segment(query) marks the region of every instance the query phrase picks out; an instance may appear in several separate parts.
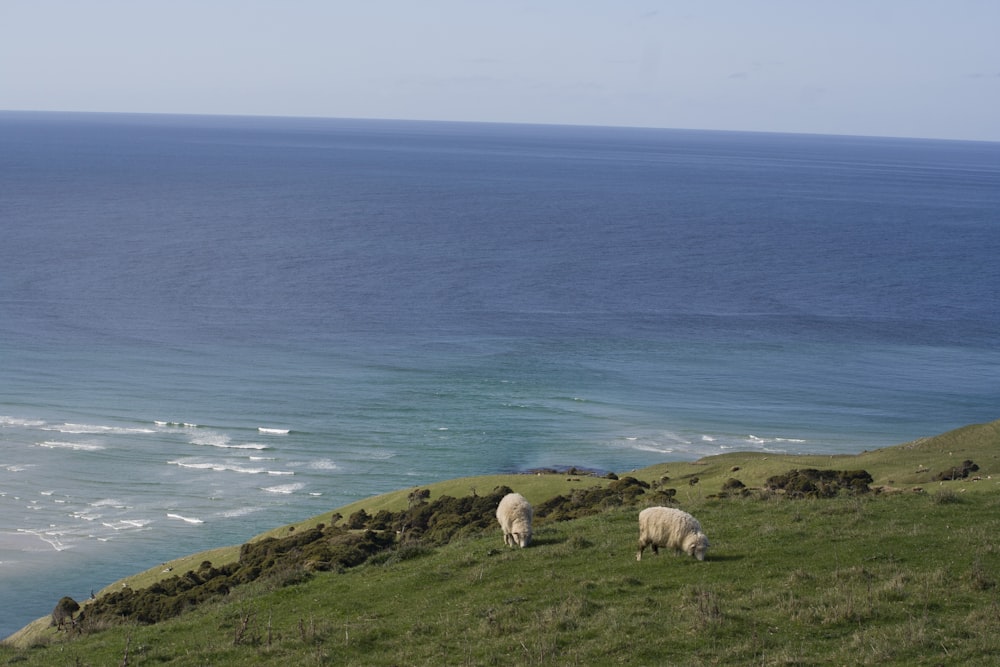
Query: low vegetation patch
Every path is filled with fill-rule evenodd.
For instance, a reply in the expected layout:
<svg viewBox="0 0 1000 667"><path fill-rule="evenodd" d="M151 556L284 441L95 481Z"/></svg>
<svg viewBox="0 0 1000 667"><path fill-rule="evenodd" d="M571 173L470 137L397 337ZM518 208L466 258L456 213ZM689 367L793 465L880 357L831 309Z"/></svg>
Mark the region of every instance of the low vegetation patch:
<svg viewBox="0 0 1000 667"><path fill-rule="evenodd" d="M409 508L399 511L381 510L371 516L363 508L351 514L347 521L347 528L392 532L403 543L420 543L432 546L446 544L455 537L480 533L487 528L494 528L496 520L494 514L501 498L512 491L509 486L499 486L486 496L475 494L463 497L442 496L429 502L430 492L425 489L417 489L409 494Z"/></svg>
<svg viewBox="0 0 1000 667"><path fill-rule="evenodd" d="M841 493L856 494L869 493L873 478L866 470L840 470L796 469L783 474L770 477L765 484L769 490L783 492L792 498L831 498Z"/></svg>
<svg viewBox="0 0 1000 667"><path fill-rule="evenodd" d="M611 508L634 505L641 495L646 505L670 504L677 492L673 489L657 489L650 493L651 484L629 476L614 480L606 487L597 486L575 490L567 495L558 495L538 505L535 509L535 513L541 520L566 521L596 514Z"/></svg>

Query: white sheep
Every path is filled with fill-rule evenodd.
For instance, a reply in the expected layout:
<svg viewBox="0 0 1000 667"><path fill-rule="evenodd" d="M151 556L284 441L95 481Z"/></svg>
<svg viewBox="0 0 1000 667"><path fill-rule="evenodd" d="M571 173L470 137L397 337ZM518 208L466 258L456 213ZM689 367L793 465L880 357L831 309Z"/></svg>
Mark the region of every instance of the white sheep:
<svg viewBox="0 0 1000 667"><path fill-rule="evenodd" d="M709 543L698 520L688 513L678 509L665 507L650 507L639 512L639 548L635 559L639 561L646 546L652 546L653 554L658 554L659 547L668 548L688 554L700 561L704 560Z"/></svg>
<svg viewBox="0 0 1000 667"><path fill-rule="evenodd" d="M501 499L496 512L496 516L504 534L505 545L525 547L530 543L532 535L532 529L533 509L530 503L521 495L517 493L509 493Z"/></svg>

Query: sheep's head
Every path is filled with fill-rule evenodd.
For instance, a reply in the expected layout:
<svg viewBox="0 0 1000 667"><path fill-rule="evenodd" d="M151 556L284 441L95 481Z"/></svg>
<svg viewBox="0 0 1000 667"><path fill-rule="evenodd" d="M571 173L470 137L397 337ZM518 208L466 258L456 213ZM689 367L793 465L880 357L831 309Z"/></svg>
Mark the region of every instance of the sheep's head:
<svg viewBox="0 0 1000 667"><path fill-rule="evenodd" d="M707 536L700 532L689 536L685 542L685 549L686 553L700 561L704 561L709 544Z"/></svg>
<svg viewBox="0 0 1000 667"><path fill-rule="evenodd" d="M532 537L531 529L527 529L526 531L513 533L513 536L520 548L524 548L529 545Z"/></svg>

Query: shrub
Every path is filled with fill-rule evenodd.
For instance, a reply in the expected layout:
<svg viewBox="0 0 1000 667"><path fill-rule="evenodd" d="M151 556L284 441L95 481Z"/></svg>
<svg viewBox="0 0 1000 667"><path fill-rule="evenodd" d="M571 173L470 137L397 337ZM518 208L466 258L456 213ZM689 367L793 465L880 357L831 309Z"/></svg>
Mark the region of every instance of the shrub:
<svg viewBox="0 0 1000 667"><path fill-rule="evenodd" d="M611 507L635 504L640 496L644 496L650 487L649 483L627 476L611 482L607 487L594 487L586 489L576 489L567 496L559 495L540 504L535 509L535 516L546 520L561 521L570 520L599 513ZM664 490L659 490L655 493L660 496Z"/></svg>
<svg viewBox="0 0 1000 667"><path fill-rule="evenodd" d="M723 497L736 496L745 496L749 494L749 492L744 483L737 479L733 478L728 478L723 484L721 494Z"/></svg>
<svg viewBox="0 0 1000 667"><path fill-rule="evenodd" d="M967 478L971 472L975 472L979 470L979 466L970 460L966 460L959 466L952 467L948 470L939 473L933 477L933 481L950 481Z"/></svg>
<svg viewBox="0 0 1000 667"><path fill-rule="evenodd" d="M784 491L789 498L826 498L836 496L842 491L851 494L868 493L870 489L869 484L874 480L866 470L849 470L843 471L829 470L803 469L801 470L792 470L786 473L770 477L765 484L768 489L774 491Z"/></svg>
<svg viewBox="0 0 1000 667"><path fill-rule="evenodd" d="M360 509L348 518L347 527L351 529L360 529L366 526L371 517L368 514L364 509Z"/></svg>

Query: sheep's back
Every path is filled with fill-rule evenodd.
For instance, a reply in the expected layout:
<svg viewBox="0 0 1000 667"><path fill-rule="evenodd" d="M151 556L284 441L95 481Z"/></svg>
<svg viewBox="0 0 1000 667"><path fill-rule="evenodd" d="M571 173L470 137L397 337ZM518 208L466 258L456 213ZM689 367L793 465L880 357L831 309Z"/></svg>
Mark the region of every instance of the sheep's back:
<svg viewBox="0 0 1000 667"><path fill-rule="evenodd" d="M515 522L530 525L533 515L533 509L529 502L521 495L517 493L509 493L500 502L496 512L496 516L498 520L504 528L508 529L513 526Z"/></svg>
<svg viewBox="0 0 1000 667"><path fill-rule="evenodd" d="M659 507L653 507L642 510L639 515L640 531L640 540L667 546L681 545L685 536L701 532L700 522L691 515L675 508Z"/></svg>

